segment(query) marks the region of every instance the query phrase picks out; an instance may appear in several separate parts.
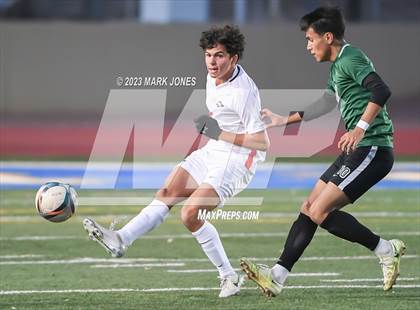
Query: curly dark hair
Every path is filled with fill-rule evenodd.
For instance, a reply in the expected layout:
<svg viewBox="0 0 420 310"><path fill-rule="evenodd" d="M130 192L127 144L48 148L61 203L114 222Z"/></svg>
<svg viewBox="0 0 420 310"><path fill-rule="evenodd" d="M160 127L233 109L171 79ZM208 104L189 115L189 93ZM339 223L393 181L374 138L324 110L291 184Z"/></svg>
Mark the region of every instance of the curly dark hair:
<svg viewBox="0 0 420 310"><path fill-rule="evenodd" d="M307 31L308 27L312 27L315 32L321 35L327 32L333 33L334 37L340 40L343 38L345 30L345 26L343 17L339 8L337 7L320 7L306 15L301 18L300 23L300 27L302 31Z"/></svg>
<svg viewBox="0 0 420 310"><path fill-rule="evenodd" d="M223 45L230 56L238 55L238 59L241 59L243 55L245 42L245 38L237 26L227 25L223 27L213 27L209 30L202 32L200 40L200 47L204 50L212 48L217 44Z"/></svg>

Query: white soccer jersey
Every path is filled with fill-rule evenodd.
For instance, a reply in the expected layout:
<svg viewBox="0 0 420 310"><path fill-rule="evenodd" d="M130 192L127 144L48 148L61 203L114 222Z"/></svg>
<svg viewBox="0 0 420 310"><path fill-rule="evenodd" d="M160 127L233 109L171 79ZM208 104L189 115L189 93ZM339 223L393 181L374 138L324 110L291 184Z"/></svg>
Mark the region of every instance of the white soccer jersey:
<svg viewBox="0 0 420 310"><path fill-rule="evenodd" d="M265 127L260 114L261 108L261 103L258 89L254 82L248 75L240 65L237 65L230 79L224 83L216 86L215 79L207 74L206 95L206 104L211 116L216 119L221 129L225 131L237 134L251 134L264 131ZM249 159L246 164L250 170L253 165L265 159L265 152L253 150L228 143L221 140L210 140L205 147L220 151L231 151L249 155Z"/></svg>

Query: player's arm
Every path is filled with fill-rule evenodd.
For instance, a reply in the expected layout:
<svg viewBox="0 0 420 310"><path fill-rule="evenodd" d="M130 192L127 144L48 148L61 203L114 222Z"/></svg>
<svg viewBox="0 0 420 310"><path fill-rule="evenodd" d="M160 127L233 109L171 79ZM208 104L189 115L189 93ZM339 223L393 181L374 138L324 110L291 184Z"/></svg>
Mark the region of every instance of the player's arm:
<svg viewBox="0 0 420 310"><path fill-rule="evenodd" d="M196 128L198 133L205 135L211 139L220 140L251 149L266 151L269 147L270 144L268 136L265 130L256 133L250 134L237 134L221 130L216 120L208 115L203 115L194 120Z"/></svg>
<svg viewBox="0 0 420 310"><path fill-rule="evenodd" d="M342 136L337 146L343 151L349 152L350 150L354 150L363 137L365 132L381 110L391 95L391 92L389 88L376 72L370 72L363 81L362 86L371 92L371 97L365 110L355 128Z"/></svg>
<svg viewBox="0 0 420 310"><path fill-rule="evenodd" d="M274 127L279 127L294 123L299 122L303 120L308 121L315 119L331 111L335 107L337 106L337 102L335 98L334 93L330 91L326 91L323 96L311 104L302 111L296 112L288 116L288 117L276 114L265 107L261 112L261 116L266 119L270 119L272 121L266 125L267 128Z"/></svg>
<svg viewBox="0 0 420 310"><path fill-rule="evenodd" d="M270 145L269 138L266 131L264 129L263 131L251 134L235 134L230 132L222 131L219 137L219 139L236 145L241 146L252 149L263 151L267 151Z"/></svg>

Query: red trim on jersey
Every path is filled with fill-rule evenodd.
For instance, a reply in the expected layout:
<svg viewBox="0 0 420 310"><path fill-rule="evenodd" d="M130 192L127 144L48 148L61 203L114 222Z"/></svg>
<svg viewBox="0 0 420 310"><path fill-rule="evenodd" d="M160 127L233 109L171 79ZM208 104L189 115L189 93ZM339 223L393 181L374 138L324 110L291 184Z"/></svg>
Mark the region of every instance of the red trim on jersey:
<svg viewBox="0 0 420 310"><path fill-rule="evenodd" d="M249 155L245 163L245 167L249 170L253 163L253 160L256 154L256 150L252 150L249 154Z"/></svg>

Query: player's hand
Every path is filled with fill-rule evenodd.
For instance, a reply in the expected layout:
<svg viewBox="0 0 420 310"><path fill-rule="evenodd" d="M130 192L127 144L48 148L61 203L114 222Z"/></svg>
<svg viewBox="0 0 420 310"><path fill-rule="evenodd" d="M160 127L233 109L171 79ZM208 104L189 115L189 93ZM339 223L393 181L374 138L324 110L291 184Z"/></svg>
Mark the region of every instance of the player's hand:
<svg viewBox="0 0 420 310"><path fill-rule="evenodd" d="M203 115L193 120L194 121L197 132L206 136L212 139L218 140L220 135L222 131L219 126L217 121L213 118L207 115Z"/></svg>
<svg viewBox="0 0 420 310"><path fill-rule="evenodd" d="M266 125L266 128L277 127L283 126L287 125L288 117L285 117L274 113L270 110L266 108L263 108L260 113L263 120Z"/></svg>
<svg viewBox="0 0 420 310"><path fill-rule="evenodd" d="M348 154L352 151L354 151L356 148L358 144L362 139L364 135L364 130L358 127L354 127L356 128L344 134L340 139L338 143L338 148L344 152Z"/></svg>

